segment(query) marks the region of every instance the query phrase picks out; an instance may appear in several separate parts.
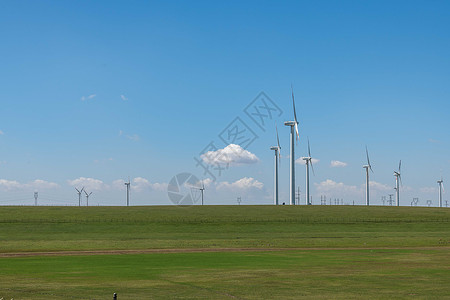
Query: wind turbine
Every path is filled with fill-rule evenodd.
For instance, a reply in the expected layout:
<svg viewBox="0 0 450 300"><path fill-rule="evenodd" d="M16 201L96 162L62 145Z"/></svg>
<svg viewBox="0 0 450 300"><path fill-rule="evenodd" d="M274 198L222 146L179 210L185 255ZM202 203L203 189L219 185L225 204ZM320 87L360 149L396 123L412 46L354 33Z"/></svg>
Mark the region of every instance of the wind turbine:
<svg viewBox="0 0 450 300"><path fill-rule="evenodd" d="M298 123L296 115L294 96L293 89L291 85L292 97L294 117L294 121L288 121L283 124L286 126L291 126L290 131L291 129L290 136L290 203L291 205L295 205L295 139L299 140Z"/></svg>
<svg viewBox="0 0 450 300"><path fill-rule="evenodd" d="M401 179L401 159L399 163L398 171L394 171L394 175L396 178L396 187L394 188L396 191L396 206L399 206L400 200L400 192L399 194Z"/></svg>
<svg viewBox="0 0 450 300"><path fill-rule="evenodd" d="M130 184L130 179L128 178L129 179L127 183L126 181L124 184L126 186L127 194L127 206L129 206L129 196L130 186L131 182Z"/></svg>
<svg viewBox="0 0 450 300"><path fill-rule="evenodd" d="M442 201L443 185L443 180L441 176L441 179L436 182L439 184L439 207L442 207Z"/></svg>
<svg viewBox="0 0 450 300"><path fill-rule="evenodd" d="M78 194L79 198L79 206L81 206L81 195L84 190L84 186L81 190L79 190L76 188L75 188Z"/></svg>
<svg viewBox="0 0 450 300"><path fill-rule="evenodd" d="M308 139L308 157L302 157L303 160L305 160L306 170L306 192L305 190L306 196L306 205L311 205L310 197L309 182L309 166L310 164L314 175L313 163L312 165L312 159L310 149L309 137Z"/></svg>
<svg viewBox="0 0 450 300"><path fill-rule="evenodd" d="M373 172L370 162L369 157L367 146L366 147L366 153L367 161L367 165L363 165L363 169L364 167L366 170L366 205L369 206L369 170Z"/></svg>
<svg viewBox="0 0 450 300"><path fill-rule="evenodd" d="M89 199L89 197L92 193L91 191L89 194L85 191L87 190L84 190L86 197L87 202L87 206L89 206L88 197Z"/></svg>
<svg viewBox="0 0 450 300"><path fill-rule="evenodd" d="M274 204L277 205L279 204L279 200L278 196L279 192L278 187L278 169L279 159L281 155L281 148L280 146L278 132L276 127L277 142L277 146L274 146L270 148L270 150L274 150L275 155L274 160L275 165L274 174Z"/></svg>
<svg viewBox="0 0 450 300"><path fill-rule="evenodd" d="M202 186L199 190L201 191L201 205L204 205L204 192L205 188L203 180L202 181Z"/></svg>

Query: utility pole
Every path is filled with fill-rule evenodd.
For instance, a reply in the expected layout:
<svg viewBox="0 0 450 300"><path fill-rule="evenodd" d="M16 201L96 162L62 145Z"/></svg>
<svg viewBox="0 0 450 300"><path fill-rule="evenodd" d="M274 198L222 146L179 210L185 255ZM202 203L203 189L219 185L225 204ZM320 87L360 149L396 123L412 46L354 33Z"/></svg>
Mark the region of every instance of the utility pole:
<svg viewBox="0 0 450 300"><path fill-rule="evenodd" d="M296 204L297 202L299 205L300 201L300 194L301 196L300 191L300 186L299 188L298 186L297 191L295 199L297 200Z"/></svg>
<svg viewBox="0 0 450 300"><path fill-rule="evenodd" d="M393 202L393 196L395 195L392 194L387 195L389 196L389 201L388 201L390 206L392 206Z"/></svg>

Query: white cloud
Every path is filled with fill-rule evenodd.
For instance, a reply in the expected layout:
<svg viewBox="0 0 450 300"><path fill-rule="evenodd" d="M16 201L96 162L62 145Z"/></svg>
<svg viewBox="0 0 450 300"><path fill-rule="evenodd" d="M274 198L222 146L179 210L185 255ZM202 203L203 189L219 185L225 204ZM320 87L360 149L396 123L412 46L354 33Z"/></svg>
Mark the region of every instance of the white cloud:
<svg viewBox="0 0 450 300"><path fill-rule="evenodd" d="M369 181L369 185L370 189L378 191L386 192L387 191L391 191L393 189L392 187L385 184L380 183L373 181Z"/></svg>
<svg viewBox="0 0 450 300"><path fill-rule="evenodd" d="M263 183L251 177L244 177L234 182L230 183L226 181L218 183L217 185L217 189L238 189L242 190L251 189L256 189L261 190L263 187Z"/></svg>
<svg viewBox="0 0 450 300"><path fill-rule="evenodd" d="M0 179L0 189L4 191L8 191L21 189L22 185L17 181L11 180Z"/></svg>
<svg viewBox="0 0 450 300"><path fill-rule="evenodd" d="M112 188L118 190L125 190L125 181L121 179L116 179L118 180L114 180L111 185Z"/></svg>
<svg viewBox="0 0 450 300"><path fill-rule="evenodd" d="M92 94L88 96L83 96L81 97L81 101L84 101L92 99L96 97L96 94Z"/></svg>
<svg viewBox="0 0 450 300"><path fill-rule="evenodd" d="M123 131L121 130L120 129L118 135L121 136L123 135Z"/></svg>
<svg viewBox="0 0 450 300"><path fill-rule="evenodd" d="M108 189L108 185L107 185L102 181L98 179L81 177L80 178L72 180L68 180L69 185L76 187L85 187L86 190L91 191L96 191Z"/></svg>
<svg viewBox="0 0 450 300"><path fill-rule="evenodd" d="M432 194L434 195L438 193L438 187L422 187L424 188L420 188L420 192L426 194Z"/></svg>
<svg viewBox="0 0 450 300"><path fill-rule="evenodd" d="M338 196L340 196L344 194L355 194L353 195L360 194L360 190L357 186L349 185L345 185L345 184L341 182L341 183L336 182L330 179L325 180L319 183L315 183L316 188L318 193L325 193L332 194Z"/></svg>
<svg viewBox="0 0 450 300"><path fill-rule="evenodd" d="M0 131L0 135L4 135L4 133L1 129Z"/></svg>
<svg viewBox="0 0 450 300"><path fill-rule="evenodd" d="M27 183L21 183L17 181L13 180L0 179L0 190L6 191L23 190L43 190L57 188L59 187L59 185L53 182L45 181L46 180L37 179L31 182Z"/></svg>
<svg viewBox="0 0 450 300"><path fill-rule="evenodd" d="M120 96L123 101L127 101L128 99L125 95L121 94Z"/></svg>
<svg viewBox="0 0 450 300"><path fill-rule="evenodd" d="M223 149L220 149L216 151L209 151L201 155L202 160L206 163L211 165L224 164L234 165L251 164L256 163L259 161L258 157L254 154L244 149L239 145L234 144L230 144Z"/></svg>
<svg viewBox="0 0 450 300"><path fill-rule="evenodd" d="M332 161L331 162L331 167L346 167L348 164L347 163L335 160L334 160Z"/></svg>
<svg viewBox="0 0 450 300"><path fill-rule="evenodd" d="M297 164L300 164L305 165L306 163L305 159L304 161L302 157L301 157L295 160L296 165ZM318 159L312 158L311 160L313 165L318 163L321 161Z"/></svg>
<svg viewBox="0 0 450 300"><path fill-rule="evenodd" d="M167 184L165 183L152 183L148 180L144 178L140 177L137 177L133 179L133 184L131 185L132 189L137 191L139 192L143 191L148 190L162 191L167 190Z"/></svg>
<svg viewBox="0 0 450 300"><path fill-rule="evenodd" d="M127 137L127 139L134 141L139 141L140 139L140 137L136 134L132 134L134 135L129 135L125 136Z"/></svg>

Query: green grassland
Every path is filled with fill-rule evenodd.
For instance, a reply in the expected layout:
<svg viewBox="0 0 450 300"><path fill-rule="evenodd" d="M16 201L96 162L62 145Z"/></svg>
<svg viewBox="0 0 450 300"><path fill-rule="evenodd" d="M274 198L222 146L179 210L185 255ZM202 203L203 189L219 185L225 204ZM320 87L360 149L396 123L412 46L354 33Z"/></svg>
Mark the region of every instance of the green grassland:
<svg viewBox="0 0 450 300"><path fill-rule="evenodd" d="M117 292L120 299L372 299L450 299L450 209L405 207L315 206L203 206L180 207L0 207L0 255L22 252L62 252L58 256L0 257L0 299L112 299L112 293ZM216 252L158 253L112 255L64 255L64 251L174 249L220 249ZM252 251L230 252L223 248L257 248Z"/></svg>

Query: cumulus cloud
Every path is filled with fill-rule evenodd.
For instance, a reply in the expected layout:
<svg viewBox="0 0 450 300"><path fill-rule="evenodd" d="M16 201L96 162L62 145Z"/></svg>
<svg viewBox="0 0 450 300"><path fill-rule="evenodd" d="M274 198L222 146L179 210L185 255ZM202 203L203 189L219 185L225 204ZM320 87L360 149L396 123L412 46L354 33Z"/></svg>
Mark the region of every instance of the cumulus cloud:
<svg viewBox="0 0 450 300"><path fill-rule="evenodd" d="M57 188L59 187L59 185L53 182L45 181L46 180L37 179L31 182L27 183L21 183L17 181L13 180L0 179L0 190L5 191L29 190L33 189L34 190L43 190Z"/></svg>
<svg viewBox="0 0 450 300"><path fill-rule="evenodd" d="M432 194L434 195L438 193L438 187L422 187L424 188L420 188L420 192L424 194Z"/></svg>
<svg viewBox="0 0 450 300"><path fill-rule="evenodd" d="M125 95L121 94L120 96L123 101L127 101L128 99Z"/></svg>
<svg viewBox="0 0 450 300"><path fill-rule="evenodd" d="M331 161L331 165L329 166L334 167L346 167L348 164L347 163L336 160L332 160L334 161Z"/></svg>
<svg viewBox="0 0 450 300"><path fill-rule="evenodd" d="M114 180L111 185L112 188L118 190L125 190L125 181L122 179L116 179L118 180Z"/></svg>
<svg viewBox="0 0 450 300"><path fill-rule="evenodd" d="M106 184L102 181L98 179L81 177L80 178L72 180L68 180L69 185L76 187L85 187L86 190L91 191L95 191L104 190L108 188L108 185Z"/></svg>
<svg viewBox="0 0 450 300"><path fill-rule="evenodd" d="M341 182L339 183L329 179L326 180L319 183L315 183L316 188L319 193L327 193L339 195L346 194L357 194L361 191L357 186L349 185L345 185L345 184Z"/></svg>
<svg viewBox="0 0 450 300"><path fill-rule="evenodd" d="M305 159L304 161L302 157L301 157L295 160L296 165L297 164L300 164L305 165L306 163ZM313 158L311 160L313 165L318 163L321 160Z"/></svg>
<svg viewBox="0 0 450 300"><path fill-rule="evenodd" d="M209 151L201 155L202 160L206 163L212 165L223 164L232 165L236 165L251 164L256 163L259 161L258 157L254 154L244 149L239 145L234 144L230 144L224 148L216 151Z"/></svg>
<svg viewBox="0 0 450 300"><path fill-rule="evenodd" d="M369 186L372 190L381 191L385 192L388 191L392 190L392 187L385 184L380 183L373 181L369 181Z"/></svg>
<svg viewBox="0 0 450 300"><path fill-rule="evenodd" d="M84 101L92 99L96 97L96 94L92 94L88 96L83 96L81 97L81 101Z"/></svg>
<svg viewBox="0 0 450 300"><path fill-rule="evenodd" d="M263 183L251 177L244 177L234 182L230 183L226 181L217 183L217 189L241 189L239 190L256 189L261 190L263 187Z"/></svg>
<svg viewBox="0 0 450 300"><path fill-rule="evenodd" d="M132 186L131 184L132 189L137 191L139 192L147 190L163 191L167 189L167 184L165 183L152 183L148 180L145 178L141 177L137 177L132 180Z"/></svg>

